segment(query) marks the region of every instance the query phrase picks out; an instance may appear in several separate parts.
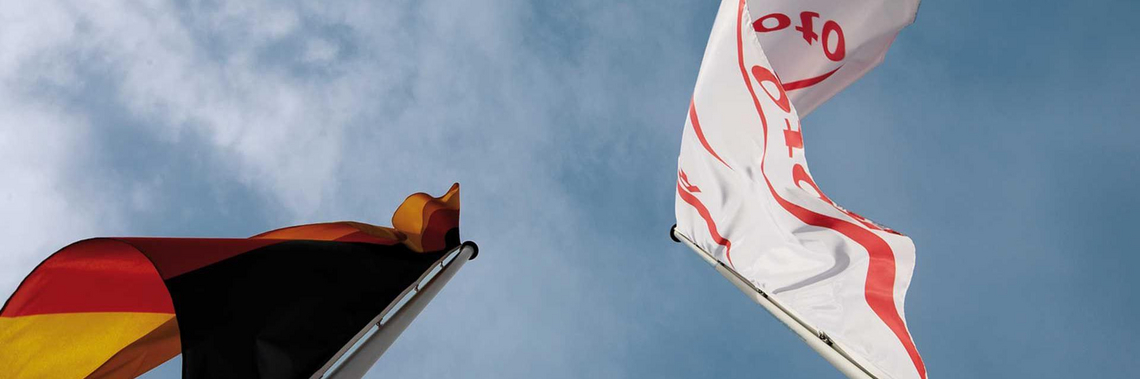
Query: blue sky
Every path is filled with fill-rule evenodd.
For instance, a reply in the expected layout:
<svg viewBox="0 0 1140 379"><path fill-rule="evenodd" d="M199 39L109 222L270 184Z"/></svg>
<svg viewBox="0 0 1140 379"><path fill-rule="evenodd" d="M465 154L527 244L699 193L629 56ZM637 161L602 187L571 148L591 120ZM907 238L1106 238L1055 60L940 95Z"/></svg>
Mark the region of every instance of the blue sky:
<svg viewBox="0 0 1140 379"><path fill-rule="evenodd" d="M37 262L70 241L101 235L242 237L291 224L347 219L384 224L403 197L417 190L440 194L455 180L463 184L462 234L483 248L375 366L369 377L570 378L839 377L838 373L689 251L669 240L676 156L688 101L717 5L715 1L485 1L477 2L409 1L313 4L259 1L230 4L208 1L0 2L0 206L0 296L6 297ZM933 377L1126 378L1140 375L1135 314L1140 308L1133 215L1140 211L1140 160L1135 37L1140 4L1128 1L926 1L880 67L805 118L803 125L812 173L829 198L913 237L918 248L916 274L907 299L907 322ZM177 377L177 361L151 372L151 378Z"/></svg>

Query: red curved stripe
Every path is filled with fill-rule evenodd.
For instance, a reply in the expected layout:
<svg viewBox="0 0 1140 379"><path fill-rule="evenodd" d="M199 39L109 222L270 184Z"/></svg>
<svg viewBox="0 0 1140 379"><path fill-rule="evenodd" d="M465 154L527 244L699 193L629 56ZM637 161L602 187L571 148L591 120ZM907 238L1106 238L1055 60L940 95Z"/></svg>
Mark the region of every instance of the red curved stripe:
<svg viewBox="0 0 1140 379"><path fill-rule="evenodd" d="M0 312L0 317L14 317L35 315L86 312L123 312L174 313L173 305L163 280L150 261L137 249L125 243L109 239L100 238L81 241L65 247L47 258L23 281Z"/></svg>
<svg viewBox="0 0 1140 379"><path fill-rule="evenodd" d="M155 238L133 237L114 239L130 245L147 257L164 280L172 278L247 252L255 249L286 241L279 239L245 239L223 238Z"/></svg>
<svg viewBox="0 0 1140 379"><path fill-rule="evenodd" d="M697 193L701 192L698 187L689 183L687 176L683 170L679 170L679 177L680 183L684 188L687 191L691 193Z"/></svg>
<svg viewBox="0 0 1140 379"><path fill-rule="evenodd" d="M333 241L340 242L356 242L386 245L392 245L399 244L401 241L397 239L387 239L378 237L367 233L363 231L357 231L337 238Z"/></svg>
<svg viewBox="0 0 1140 379"><path fill-rule="evenodd" d="M895 277L895 264L893 251L883 239L869 231L849 222L813 212L790 202L778 195L764 171L767 146L768 127L765 116L744 64L742 19L746 0L739 0L737 18L737 40L738 64L745 84L752 98L755 107L761 120L764 134L764 152L761 159L761 173L771 194L784 209L802 221L810 225L832 229L864 247L867 251L870 259L865 286L865 298L869 306L897 337L910 357L921 378L926 379L926 370L923 362L895 305L893 297L893 289Z"/></svg>
<svg viewBox="0 0 1140 379"><path fill-rule="evenodd" d="M460 211L457 209L449 209L445 208L432 211L425 221L421 240L424 251L440 251L449 249L447 238L448 233L458 228Z"/></svg>
<svg viewBox="0 0 1140 379"><path fill-rule="evenodd" d="M839 70L843 66L840 66L826 73L816 77L795 81L783 84L785 91L790 91L794 90L801 89L813 86L821 82L826 79Z"/></svg>
<svg viewBox="0 0 1140 379"><path fill-rule="evenodd" d="M703 147L715 158L731 170L731 167L723 160L719 156L711 147L705 137L699 122L695 108L695 100L691 99L689 114L691 123L698 138Z"/></svg>
<svg viewBox="0 0 1140 379"><path fill-rule="evenodd" d="M725 238L720 235L708 209L704 206L702 202L693 195L684 190L680 182L677 183L677 191L680 197L687 203L694 208L705 221L712 239L718 244L726 247L726 256L730 266L734 267L731 258L731 241Z"/></svg>

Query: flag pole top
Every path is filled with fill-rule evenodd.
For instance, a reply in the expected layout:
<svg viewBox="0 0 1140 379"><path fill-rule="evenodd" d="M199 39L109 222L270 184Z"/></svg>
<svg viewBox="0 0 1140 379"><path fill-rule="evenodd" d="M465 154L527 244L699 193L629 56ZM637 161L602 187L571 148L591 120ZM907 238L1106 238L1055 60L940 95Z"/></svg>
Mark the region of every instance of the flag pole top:
<svg viewBox="0 0 1140 379"><path fill-rule="evenodd" d="M459 246L471 248L472 252L468 260L473 260L477 257L479 252L479 248L477 244L473 241L465 241Z"/></svg>

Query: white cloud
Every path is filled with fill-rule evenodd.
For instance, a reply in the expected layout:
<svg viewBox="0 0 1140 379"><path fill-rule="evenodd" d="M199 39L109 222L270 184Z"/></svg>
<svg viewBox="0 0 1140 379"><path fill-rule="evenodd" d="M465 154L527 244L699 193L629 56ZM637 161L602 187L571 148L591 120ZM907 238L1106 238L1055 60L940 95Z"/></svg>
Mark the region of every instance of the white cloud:
<svg viewBox="0 0 1140 379"><path fill-rule="evenodd" d="M98 201L101 194L78 194L69 187L69 179L65 177L74 159L81 159L91 153L82 142L89 131L86 120L65 114L53 105L26 101L0 92L0 112L4 124L0 133L0 175L3 183L0 187L0 239L4 241L0 257L5 263L0 266L0 295L6 299L26 274L48 253L77 239L94 235L96 231L114 230L118 223L113 214L107 214Z"/></svg>
<svg viewBox="0 0 1140 379"><path fill-rule="evenodd" d="M6 4L0 32L1 115L5 182L4 220L21 226L5 230L6 240L23 242L6 246L5 261L16 261L0 276L0 295L6 297L33 264L68 241L103 234L132 234L132 216L159 208L165 213L198 204L176 204L159 192L172 186L167 175L143 175L130 162L101 160L106 154L125 154L134 161L151 158L98 145L111 129L144 137L137 141L170 147L182 145L189 134L206 140L192 158L225 162L210 167L239 182L220 186L244 186L282 209L285 223L344 217L342 211L353 208L334 195L357 197L374 207L376 190L384 191L384 205L413 190L439 191L446 184L417 181L424 172L481 181L480 185L508 188L527 176L536 199L552 202L560 196L555 183L530 159L549 143L547 104L552 96L558 96L557 79L524 48L517 51L525 7L474 7L458 12L450 6L423 4L374 5L363 1L342 7L254 2L223 4L112 1L85 3L43 1ZM485 160L504 167L494 177L462 175L457 169L462 158ZM404 177L417 188L406 188L390 178ZM385 220L370 208L368 220Z"/></svg>
<svg viewBox="0 0 1140 379"><path fill-rule="evenodd" d="M100 154L97 135L108 125L92 125L89 120L95 110L84 104L95 100L113 102L118 111L146 126L132 132L176 145L187 131L207 136L218 152L204 151L205 155L222 154L238 158L228 170L253 188L287 206L286 212L300 219L315 212L335 180L344 126L361 106L359 78L335 76L327 80L309 80L290 74L286 68L259 63L257 54L296 32L300 23L297 9L271 7L269 3L243 3L218 9L191 5L184 10L165 2L115 2L77 3L44 1L6 3L0 25L0 121L2 190L3 240L8 241L4 260L18 262L0 273L0 295L7 296L31 265L70 239L118 230L107 221L153 203L155 196L148 193L148 179L130 177L131 167L99 167L90 176L105 175L138 183L105 183L93 177L74 179L76 166L91 165L92 156ZM325 61L337 46L318 43L308 49ZM90 99L91 80L102 80L111 84L98 89L101 99ZM125 200L102 194L126 188ZM192 29L206 24L213 29Z"/></svg>
<svg viewBox="0 0 1140 379"><path fill-rule="evenodd" d="M0 241L26 240L5 246L4 260L22 263L0 273L0 296L7 296L34 263L67 242L94 235L133 234L152 221L177 223L194 207L240 208L241 204L184 201L164 193L202 180L218 180L204 188L244 188L266 204L247 207L280 208L265 225L344 219L384 222L402 197L413 191L441 192L453 180L464 184L464 232L490 251L460 279L479 283L479 301L460 295L437 299L441 307L457 304L495 321L475 341L495 346L468 358L486 372L499 371L499 363L485 357L533 352L533 344L560 336L566 327L606 329L606 348L624 350L622 321L609 304L592 304L590 294L607 290L579 260L603 244L571 242L571 237L630 246L622 230L585 237L583 230L596 231L589 204L576 203L568 189L596 187L645 150L676 138L617 126L610 115L640 112L673 121L664 125L680 127L685 95L680 95L676 115L656 115L634 98L648 89L666 86L644 80L650 75L683 73L676 62L637 60L639 76L620 77L611 66L621 58L606 54L614 38L629 44L632 32L663 21L665 10L640 18L634 8L596 4L548 11L523 1L457 5L432 2L283 4L269 1L219 4L107 1L90 4L46 1L8 6L21 22L0 24L0 81L0 142L18 147L1 153L0 174L24 177L25 184L1 184L0 191L23 201L2 203L3 221L18 220L27 226L1 232ZM550 343L540 362L510 369L517 376L533 376L545 366L565 368L564 372L617 374L623 371L613 356L583 372L576 364L608 350L587 349L599 343L589 334ZM137 135L141 150L192 149L188 154L154 157L109 142ZM162 159L192 160L217 176L161 170L187 164ZM684 34L685 26L663 29L647 49ZM583 320L565 309L592 307L597 317ZM517 285L557 280L557 289ZM443 333L434 329L409 329L410 336ZM571 11L602 21L577 20ZM588 246L582 256L563 253ZM563 32L584 33L585 42ZM605 172L581 173L587 166ZM615 194L633 191L612 187Z"/></svg>

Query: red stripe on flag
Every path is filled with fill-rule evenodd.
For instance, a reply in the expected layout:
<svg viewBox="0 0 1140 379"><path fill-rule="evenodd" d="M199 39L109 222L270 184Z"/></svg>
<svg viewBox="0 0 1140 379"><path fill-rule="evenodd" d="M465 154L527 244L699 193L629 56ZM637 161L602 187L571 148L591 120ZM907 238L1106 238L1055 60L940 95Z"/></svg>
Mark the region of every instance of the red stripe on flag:
<svg viewBox="0 0 1140 379"><path fill-rule="evenodd" d="M689 114L690 120L696 135L699 141L707 152L708 152L715 158L731 170L731 167L712 149L705 136L699 122L695 107L695 100L691 99Z"/></svg>
<svg viewBox="0 0 1140 379"><path fill-rule="evenodd" d="M791 91L811 87L821 82L829 77L839 70L843 66L840 66L826 73L816 77L795 81L783 84L785 91Z"/></svg>
<svg viewBox="0 0 1140 379"><path fill-rule="evenodd" d="M163 279L168 279L218 262L252 250L285 241L280 239L239 239L217 238L117 238L115 239L133 246L151 260Z"/></svg>
<svg viewBox="0 0 1140 379"><path fill-rule="evenodd" d="M708 209L704 206L702 202L693 195L685 190L678 181L677 191L681 198L687 203L694 208L705 221L712 239L718 244L726 247L726 257L729 262L730 266L734 266L731 259L731 241L725 238L720 235Z"/></svg>
<svg viewBox="0 0 1140 379"><path fill-rule="evenodd" d="M684 188L687 191L691 193L697 193L701 192L698 187L689 183L687 176L683 170L679 170L679 177L680 183Z"/></svg>
<svg viewBox="0 0 1140 379"><path fill-rule="evenodd" d="M852 223L813 212L788 201L778 195L764 171L764 163L767 151L768 127L765 116L746 69L743 54L743 36L742 21L746 0L739 0L737 18L737 41L738 63L744 81L762 123L764 135L764 152L761 159L761 172L772 195L785 210L807 224L832 229L864 247L867 251L870 259L865 286L865 297L869 306L884 323L896 336L907 352L921 378L926 378L926 370L923 362L896 307L893 297L896 266L893 252L888 244L877 235Z"/></svg>
<svg viewBox="0 0 1140 379"><path fill-rule="evenodd" d="M397 239L385 239L374 236L362 231L358 231L337 238L333 241L342 242L359 242L386 245L394 245L400 243L401 241Z"/></svg>
<svg viewBox="0 0 1140 379"><path fill-rule="evenodd" d="M60 250L42 262L20 285L5 305L0 316L6 317L85 312L129 312L174 313L173 305L163 281L150 261L133 246L110 239L91 239L75 243Z"/></svg>

